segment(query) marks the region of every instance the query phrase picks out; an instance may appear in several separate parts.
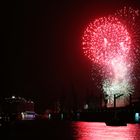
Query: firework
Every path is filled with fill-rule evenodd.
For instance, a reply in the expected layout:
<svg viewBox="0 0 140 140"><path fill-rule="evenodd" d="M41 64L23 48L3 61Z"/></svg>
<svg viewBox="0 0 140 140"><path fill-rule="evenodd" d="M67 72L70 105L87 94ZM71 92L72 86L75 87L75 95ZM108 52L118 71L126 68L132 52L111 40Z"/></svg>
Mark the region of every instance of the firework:
<svg viewBox="0 0 140 140"><path fill-rule="evenodd" d="M83 43L84 47L83 47L85 55L87 55L89 59L93 61L92 62L102 65L103 63L103 65L107 64L110 60L118 55L118 56L122 56L126 58L127 58L131 45L131 39L129 34L126 28L117 18L111 16L106 18L107 17L100 18L96 20L88 26L84 34L83 39Z"/></svg>
<svg viewBox="0 0 140 140"><path fill-rule="evenodd" d="M119 10L113 15L115 16L102 17L95 20L88 25L85 31L82 40L83 38L83 46L84 54L92 61L93 65L98 65L99 70L102 77L103 78L102 83L102 87L104 94L108 95L108 102L110 102L110 104L113 104L114 94L117 95L125 95L122 97L125 97L134 92L134 86L132 82L133 71L135 59L135 54L134 50L138 50L133 48L135 48L135 34L132 34L134 31L136 16L138 16L138 10L133 10L132 8L128 8L124 7L124 9ZM132 18L132 19L130 23L130 18Z"/></svg>

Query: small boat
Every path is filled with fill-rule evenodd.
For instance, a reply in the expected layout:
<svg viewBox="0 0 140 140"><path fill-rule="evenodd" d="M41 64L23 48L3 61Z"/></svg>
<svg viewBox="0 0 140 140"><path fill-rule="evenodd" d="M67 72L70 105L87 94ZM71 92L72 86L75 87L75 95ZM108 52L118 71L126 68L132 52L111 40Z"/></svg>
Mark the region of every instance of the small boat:
<svg viewBox="0 0 140 140"><path fill-rule="evenodd" d="M118 119L111 119L113 120L109 120L105 122L107 126L127 126L127 123L122 120Z"/></svg>

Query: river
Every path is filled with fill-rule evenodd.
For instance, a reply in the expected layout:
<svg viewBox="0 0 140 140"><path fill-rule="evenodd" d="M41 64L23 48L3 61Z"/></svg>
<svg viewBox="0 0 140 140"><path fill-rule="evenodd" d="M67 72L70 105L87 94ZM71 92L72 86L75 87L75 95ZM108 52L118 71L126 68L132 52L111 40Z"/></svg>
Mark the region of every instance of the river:
<svg viewBox="0 0 140 140"><path fill-rule="evenodd" d="M14 124L9 127L5 128L5 136L7 136L11 139L12 138L20 140L22 139L27 140L33 139L48 140L140 140L140 124L129 124L126 126L106 126L106 124L102 122L92 122L70 121L30 121L24 122L25 121L18 123Z"/></svg>

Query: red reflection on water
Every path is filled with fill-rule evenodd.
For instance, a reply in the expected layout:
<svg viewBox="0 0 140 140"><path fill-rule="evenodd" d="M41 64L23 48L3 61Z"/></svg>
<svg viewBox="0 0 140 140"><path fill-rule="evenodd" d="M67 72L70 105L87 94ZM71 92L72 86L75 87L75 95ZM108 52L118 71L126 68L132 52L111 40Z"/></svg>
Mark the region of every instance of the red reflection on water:
<svg viewBox="0 0 140 140"><path fill-rule="evenodd" d="M138 124L128 124L127 126L123 126L117 127L106 126L105 123L100 123L84 122L76 122L78 123L73 123L74 131L74 136L76 140L140 140L139 131L140 133L140 125Z"/></svg>

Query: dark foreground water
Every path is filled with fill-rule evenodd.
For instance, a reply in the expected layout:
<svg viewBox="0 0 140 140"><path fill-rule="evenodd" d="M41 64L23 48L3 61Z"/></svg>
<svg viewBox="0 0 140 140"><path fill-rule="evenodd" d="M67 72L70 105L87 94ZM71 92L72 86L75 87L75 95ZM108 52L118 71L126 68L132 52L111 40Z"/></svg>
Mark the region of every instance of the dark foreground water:
<svg viewBox="0 0 140 140"><path fill-rule="evenodd" d="M24 139L25 140L39 139L40 140L140 140L140 124L129 124L126 126L116 127L106 126L105 123L87 122L76 122L56 121L25 121L27 122L22 121L24 122L19 122L8 127L4 128L3 134L6 138L20 140Z"/></svg>

